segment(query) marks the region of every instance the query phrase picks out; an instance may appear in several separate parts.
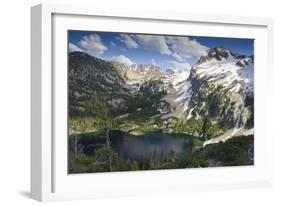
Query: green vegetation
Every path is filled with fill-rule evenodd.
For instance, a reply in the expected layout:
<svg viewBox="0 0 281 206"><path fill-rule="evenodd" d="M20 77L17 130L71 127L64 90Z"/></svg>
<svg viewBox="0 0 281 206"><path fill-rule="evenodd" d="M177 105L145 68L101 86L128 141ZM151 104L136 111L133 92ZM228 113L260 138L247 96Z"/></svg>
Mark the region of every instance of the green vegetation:
<svg viewBox="0 0 281 206"><path fill-rule="evenodd" d="M204 118L184 120L175 118L171 121L163 119L158 115L158 111L152 107L144 109L140 109L128 114L117 116L109 110L105 102L96 97L84 103L86 110L87 116L72 116L69 120L69 173L87 173L96 172L146 170L183 168L206 167L215 165L243 165L252 164L248 157L248 150L253 138L245 137L239 137L231 139L226 142L208 146L202 149L203 141L216 137L224 133L226 129L216 122L209 115ZM171 150L165 155L148 154L141 159L132 159L124 158L121 153L116 152L112 147L113 135L115 139L122 136L126 133L139 136L152 133L161 134L168 134L180 138L191 138L191 145L188 151L178 155L175 150Z"/></svg>
<svg viewBox="0 0 281 206"><path fill-rule="evenodd" d="M253 128L254 126L254 98L251 98L247 96L245 100L245 106L249 108L250 112L250 116L246 123L246 128Z"/></svg>
<svg viewBox="0 0 281 206"><path fill-rule="evenodd" d="M165 158L162 154L159 158L154 154L149 155L145 156L142 160L136 160L124 159L117 154L105 147L101 147L103 148L96 149L94 155L88 155L82 154L74 155L72 152L69 156L69 167L68 169L69 173L87 173L98 172L121 171L128 171L145 170L149 170L175 168L180 168L177 162L176 155L175 151L171 150ZM109 154L112 160L111 167L109 167L108 160Z"/></svg>
<svg viewBox="0 0 281 206"><path fill-rule="evenodd" d="M186 121L180 120L175 124L174 131L176 133L183 133L192 135L196 136L200 136L202 140L205 140L216 137L222 134L225 130L221 125L211 120L211 118L207 116L205 119L198 119L192 118Z"/></svg>
<svg viewBox="0 0 281 206"><path fill-rule="evenodd" d="M217 144L211 145L205 150L203 155L207 158L210 159L214 159L217 161L221 162L222 165L229 166L242 165L246 165L253 164L253 162L249 159L248 155L248 151L251 146L253 146L253 135L249 136L238 136L233 138L229 140L224 143L221 142Z"/></svg>
<svg viewBox="0 0 281 206"><path fill-rule="evenodd" d="M228 166L249 165L253 165L253 161L249 157L249 151L252 147L253 150L253 135L248 136L240 136L234 137L225 142L220 142L217 144L213 144L209 145L204 148L193 153L187 160L187 164L192 167L223 166Z"/></svg>
<svg viewBox="0 0 281 206"><path fill-rule="evenodd" d="M124 159L117 154L105 147L100 148L96 150L94 155L79 154L79 155L70 154L69 159L69 173L86 173L97 172L120 171L152 170L159 169L193 168L201 167L218 166L252 165L253 161L249 159L248 154L249 147L253 144L253 136L240 136L227 141L228 142L211 145L199 151L197 151L185 156L177 157L175 151L171 150L165 158L162 154L159 158L153 154L145 157L141 160L136 160ZM111 154L112 164L112 169L110 169L107 158Z"/></svg>
<svg viewBox="0 0 281 206"><path fill-rule="evenodd" d="M232 165L245 165L254 163L249 159L248 151L253 143L253 137L235 137L225 142L207 146L203 148L204 141L220 136L229 128L233 128L234 119L233 114L237 105L227 94L227 89L207 83L206 79L196 81L192 80L193 95L190 102L193 117L189 119L185 118L170 117L165 120L164 116L176 109L163 99L167 93L162 79L148 79L136 85L137 89L130 89L125 82L127 77L123 70L118 71L113 64L89 56L81 53L74 53L70 55L69 82L69 107L68 168L69 173L80 173L145 170L185 168ZM122 142L124 137L136 138L136 145L142 144L141 139L149 135L150 150L140 158L126 156L118 148ZM247 117L245 128L252 128L254 119L253 98L247 97L245 101L245 106L250 112L251 116ZM162 135L172 139L167 144L176 146L160 152L158 142ZM126 145L131 140L126 139ZM180 140L173 144L175 139ZM186 117L190 110L185 113ZM168 146L164 144L163 148Z"/></svg>

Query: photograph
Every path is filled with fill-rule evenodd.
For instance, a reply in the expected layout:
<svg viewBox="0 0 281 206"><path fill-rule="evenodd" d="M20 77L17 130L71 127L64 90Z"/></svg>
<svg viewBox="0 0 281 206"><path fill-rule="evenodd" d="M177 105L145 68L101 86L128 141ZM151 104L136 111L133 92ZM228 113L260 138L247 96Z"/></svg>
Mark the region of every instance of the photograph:
<svg viewBox="0 0 281 206"><path fill-rule="evenodd" d="M184 35L128 33L97 31L68 30L67 35L67 88L68 132L67 136L68 174L133 171L180 169L201 168L254 165L254 39Z"/></svg>

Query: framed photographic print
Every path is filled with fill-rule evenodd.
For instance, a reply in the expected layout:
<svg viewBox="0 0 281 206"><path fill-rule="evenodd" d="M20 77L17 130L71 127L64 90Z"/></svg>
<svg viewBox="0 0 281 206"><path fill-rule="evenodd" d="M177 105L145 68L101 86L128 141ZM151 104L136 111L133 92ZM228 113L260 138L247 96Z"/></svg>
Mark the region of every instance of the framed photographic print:
<svg viewBox="0 0 281 206"><path fill-rule="evenodd" d="M266 18L215 16L175 13L169 14L140 11L125 11L84 7L45 4L32 7L32 145L31 192L33 198L42 201L172 192L272 186L272 154L273 136L267 116L267 108L270 108L270 92L272 72L272 20Z"/></svg>

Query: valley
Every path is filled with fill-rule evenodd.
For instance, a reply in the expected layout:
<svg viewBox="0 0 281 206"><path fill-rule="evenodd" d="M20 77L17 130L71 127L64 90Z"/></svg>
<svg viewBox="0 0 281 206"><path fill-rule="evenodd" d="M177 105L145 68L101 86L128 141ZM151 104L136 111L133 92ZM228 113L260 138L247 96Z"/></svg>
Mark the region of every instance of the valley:
<svg viewBox="0 0 281 206"><path fill-rule="evenodd" d="M252 165L254 160L248 157L248 150L252 150L254 129L254 81L253 77L254 69L254 57L235 54L222 47L215 47L209 51L207 55L202 57L189 70L171 71L152 64L133 64L129 66L117 61L107 61L94 57L82 52L69 52L69 88L68 92L69 104L69 173L78 173L116 171L180 168L237 165ZM225 153L225 151L230 152L216 158L215 152ZM240 143L243 147L237 148Z"/></svg>

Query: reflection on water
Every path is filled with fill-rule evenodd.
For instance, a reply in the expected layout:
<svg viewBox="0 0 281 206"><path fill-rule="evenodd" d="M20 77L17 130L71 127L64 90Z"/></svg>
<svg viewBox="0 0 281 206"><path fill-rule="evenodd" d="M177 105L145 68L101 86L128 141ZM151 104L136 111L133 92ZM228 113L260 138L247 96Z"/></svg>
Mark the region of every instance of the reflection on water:
<svg viewBox="0 0 281 206"><path fill-rule="evenodd" d="M110 134L111 146L113 150L119 154L122 158L127 159L142 159L147 156L152 155L158 157L161 155L167 156L170 151L173 151L178 156L184 153L190 153L192 145L191 140L188 136L180 136L161 133L154 133L146 134L142 136L135 136L127 133L117 132L111 132ZM83 145L85 146L84 151L86 154L90 154L94 152L96 147L91 146L103 143L104 139L92 136L90 141Z"/></svg>
<svg viewBox="0 0 281 206"><path fill-rule="evenodd" d="M153 155L159 156L162 155L166 156L171 150L177 154L181 154L187 150L190 146L190 139L181 137L174 137L167 134L163 134L159 133L158 134L152 133L154 134L146 134L143 136L135 136L126 134L121 137L116 138L112 137L112 148L117 152L125 159L140 159L144 157L144 156Z"/></svg>

